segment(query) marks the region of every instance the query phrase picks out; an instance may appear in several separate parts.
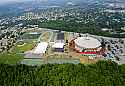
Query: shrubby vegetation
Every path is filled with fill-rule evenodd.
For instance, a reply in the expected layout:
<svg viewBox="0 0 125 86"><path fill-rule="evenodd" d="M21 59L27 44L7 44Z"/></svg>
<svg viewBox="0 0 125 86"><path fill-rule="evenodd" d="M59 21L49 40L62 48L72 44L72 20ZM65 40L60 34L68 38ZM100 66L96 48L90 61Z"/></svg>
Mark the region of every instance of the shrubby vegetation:
<svg viewBox="0 0 125 86"><path fill-rule="evenodd" d="M0 64L9 64L13 65L18 63L19 61L23 59L23 55L18 55L13 53L9 54L11 53L1 53L0 56Z"/></svg>
<svg viewBox="0 0 125 86"><path fill-rule="evenodd" d="M87 65L80 64L74 65L76 64L50 64L38 66L34 66L18 65L13 66L2 64L0 66L0 85L3 86L124 86L125 84L125 65L119 65L113 62L107 61L102 61L95 64Z"/></svg>

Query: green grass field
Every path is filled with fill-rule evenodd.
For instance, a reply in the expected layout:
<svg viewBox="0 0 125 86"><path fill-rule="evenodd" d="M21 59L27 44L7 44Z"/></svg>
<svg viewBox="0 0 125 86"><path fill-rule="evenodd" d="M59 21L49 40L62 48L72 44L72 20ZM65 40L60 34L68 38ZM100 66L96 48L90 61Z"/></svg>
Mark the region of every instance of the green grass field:
<svg viewBox="0 0 125 86"><path fill-rule="evenodd" d="M3 64L1 63L6 64L17 64L21 59L22 61L23 57L22 55L11 54L3 53L5 54L0 54L0 64Z"/></svg>
<svg viewBox="0 0 125 86"><path fill-rule="evenodd" d="M29 43L25 43L21 45L19 45L17 44L14 49L13 52L16 53L23 53L32 49L33 47L34 49L34 43L28 42Z"/></svg>

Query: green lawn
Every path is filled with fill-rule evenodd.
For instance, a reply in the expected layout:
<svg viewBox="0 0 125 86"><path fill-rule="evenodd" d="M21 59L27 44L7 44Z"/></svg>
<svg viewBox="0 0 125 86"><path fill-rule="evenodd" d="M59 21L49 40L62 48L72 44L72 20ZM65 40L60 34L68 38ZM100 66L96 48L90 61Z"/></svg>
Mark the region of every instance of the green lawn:
<svg viewBox="0 0 125 86"><path fill-rule="evenodd" d="M17 62L19 62L22 58L23 60L23 56L22 55L10 54L4 53L6 54L0 54L0 63L7 64L17 64Z"/></svg>
<svg viewBox="0 0 125 86"><path fill-rule="evenodd" d="M13 49L14 53L23 53L34 48L34 43L32 43L28 42L30 43L25 43L21 45L19 45L17 44L14 49L14 51Z"/></svg>

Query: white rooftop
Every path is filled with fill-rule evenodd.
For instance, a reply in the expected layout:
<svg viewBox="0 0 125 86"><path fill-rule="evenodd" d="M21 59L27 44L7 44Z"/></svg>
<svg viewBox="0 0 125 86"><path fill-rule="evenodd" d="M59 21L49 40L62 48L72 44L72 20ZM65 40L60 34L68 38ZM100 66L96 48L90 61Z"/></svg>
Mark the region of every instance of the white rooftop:
<svg viewBox="0 0 125 86"><path fill-rule="evenodd" d="M56 43L51 47L54 48L63 48L65 44L63 43Z"/></svg>
<svg viewBox="0 0 125 86"><path fill-rule="evenodd" d="M101 44L98 40L92 37L79 37L76 39L75 40L76 45L82 48L96 48L100 46Z"/></svg>
<svg viewBox="0 0 125 86"><path fill-rule="evenodd" d="M38 44L34 51L35 54L40 54L45 53L46 49L47 49L48 43L44 42L42 42Z"/></svg>

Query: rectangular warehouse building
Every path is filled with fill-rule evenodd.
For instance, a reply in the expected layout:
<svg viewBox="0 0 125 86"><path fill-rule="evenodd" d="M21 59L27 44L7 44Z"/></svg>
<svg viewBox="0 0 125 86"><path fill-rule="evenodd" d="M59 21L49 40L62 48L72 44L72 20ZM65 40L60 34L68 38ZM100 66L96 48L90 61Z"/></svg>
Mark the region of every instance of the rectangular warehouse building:
<svg viewBox="0 0 125 86"><path fill-rule="evenodd" d="M64 45L66 44L62 43L56 43L51 47L53 48L55 52L64 52Z"/></svg>
<svg viewBox="0 0 125 86"><path fill-rule="evenodd" d="M48 46L48 43L44 42L42 42L38 44L34 51L34 54L44 54L45 53Z"/></svg>

